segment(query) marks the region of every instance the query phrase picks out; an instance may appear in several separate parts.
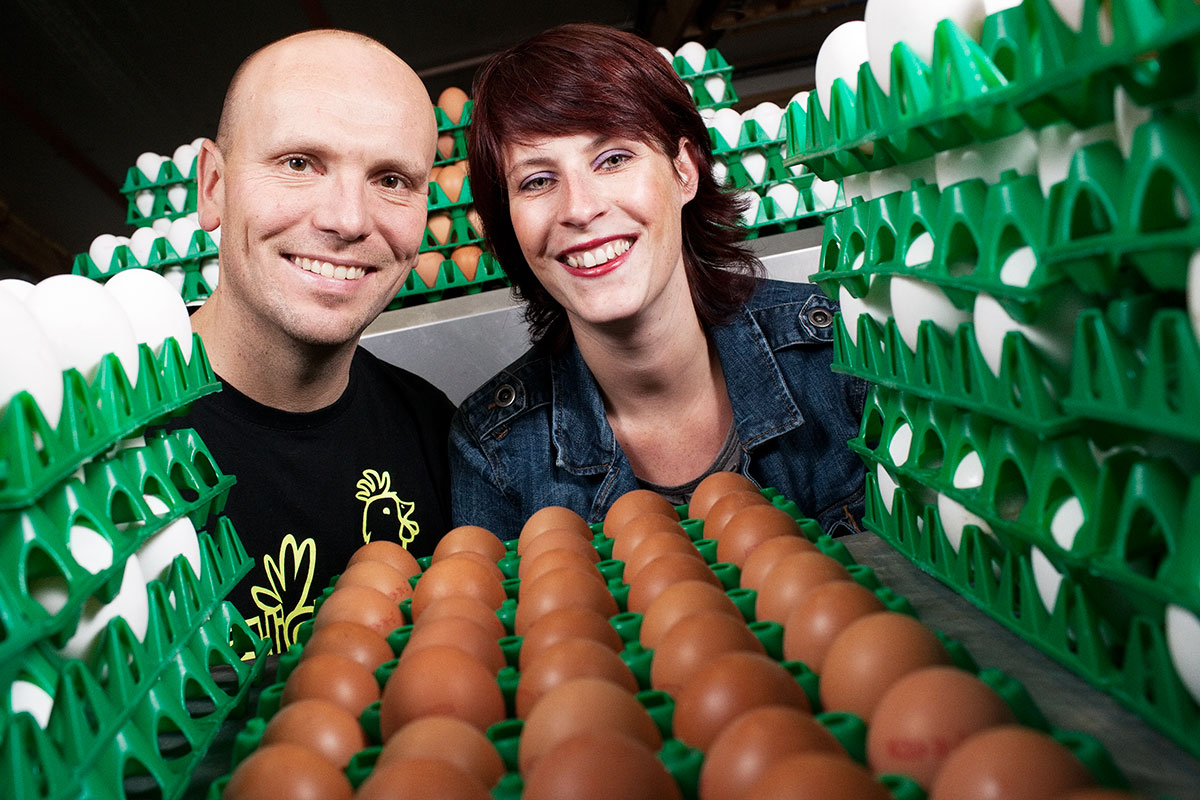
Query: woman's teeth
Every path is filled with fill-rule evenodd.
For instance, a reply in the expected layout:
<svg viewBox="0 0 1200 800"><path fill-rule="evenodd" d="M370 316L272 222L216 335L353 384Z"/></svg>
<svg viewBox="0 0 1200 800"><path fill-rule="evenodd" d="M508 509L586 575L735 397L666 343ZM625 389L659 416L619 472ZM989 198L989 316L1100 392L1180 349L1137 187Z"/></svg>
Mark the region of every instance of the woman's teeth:
<svg viewBox="0 0 1200 800"><path fill-rule="evenodd" d="M302 257L295 257L293 262L304 270L330 278L349 280L356 280L363 277L367 271L363 268L350 266L336 265L328 262Z"/></svg>
<svg viewBox="0 0 1200 800"><path fill-rule="evenodd" d="M581 253L574 253L565 257L566 264L573 268L589 268L601 265L627 252L632 245L631 240L616 240L608 243L601 247Z"/></svg>

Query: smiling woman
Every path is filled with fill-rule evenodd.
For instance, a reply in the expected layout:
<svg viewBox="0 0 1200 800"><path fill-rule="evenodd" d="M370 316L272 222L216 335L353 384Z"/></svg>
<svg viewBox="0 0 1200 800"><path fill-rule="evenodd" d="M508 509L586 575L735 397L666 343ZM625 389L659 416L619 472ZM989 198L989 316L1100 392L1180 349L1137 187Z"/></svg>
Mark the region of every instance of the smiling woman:
<svg viewBox="0 0 1200 800"><path fill-rule="evenodd" d="M682 82L650 42L595 24L554 28L493 58L477 75L468 147L475 203L494 250L525 306L533 348L462 403L450 433L455 524L478 524L510 539L533 512L546 505L564 505L596 523L624 492L647 486L681 505L702 478L715 471L740 471L761 486L775 486L833 531L854 529L862 504L863 468L844 444L857 433L866 384L830 372L833 303L811 286L763 281L761 266L744 245L738 203L714 182L708 132Z"/></svg>

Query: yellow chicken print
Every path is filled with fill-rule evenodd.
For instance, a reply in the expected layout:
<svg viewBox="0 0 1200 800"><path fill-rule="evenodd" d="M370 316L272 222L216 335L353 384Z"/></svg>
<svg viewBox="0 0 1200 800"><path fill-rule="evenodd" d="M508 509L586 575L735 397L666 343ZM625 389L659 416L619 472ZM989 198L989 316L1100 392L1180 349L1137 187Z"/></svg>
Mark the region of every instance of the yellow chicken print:
<svg viewBox="0 0 1200 800"><path fill-rule="evenodd" d="M391 488L390 473L368 469L363 471L363 478L357 482L358 491L355 496L365 503L363 515L362 533L364 542L370 542L373 536L396 539L406 548L419 533L419 524L411 518L415 506L414 502L400 499Z"/></svg>

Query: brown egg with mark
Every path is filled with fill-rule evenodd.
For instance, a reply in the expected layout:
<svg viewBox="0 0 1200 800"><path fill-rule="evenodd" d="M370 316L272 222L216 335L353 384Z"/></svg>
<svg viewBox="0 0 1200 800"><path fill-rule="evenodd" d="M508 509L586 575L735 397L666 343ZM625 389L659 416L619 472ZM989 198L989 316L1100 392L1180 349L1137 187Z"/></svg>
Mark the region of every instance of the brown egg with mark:
<svg viewBox="0 0 1200 800"><path fill-rule="evenodd" d="M528 584L522 581L514 623L514 634L523 636L533 623L544 614L556 609L573 606L589 608L609 618L617 614L619 610L615 600L605 585L589 579L572 568L558 568L547 572Z"/></svg>
<svg viewBox="0 0 1200 800"><path fill-rule="evenodd" d="M437 244L442 245L447 244L452 231L453 221L449 214L443 213L433 213L428 215L427 223L427 227Z"/></svg>
<svg viewBox="0 0 1200 800"><path fill-rule="evenodd" d="M981 798L1002 798L1006 800L1031 800L1048 798L1093 785L1095 781L1083 764L1067 747L1041 731L1018 725L1006 725L989 728L972 736L955 748L944 761L935 779L929 796L930 800L977 800Z"/></svg>
<svg viewBox="0 0 1200 800"><path fill-rule="evenodd" d="M365 560L380 560L387 563L402 574L409 578L420 573L421 569L415 557L406 549L397 543L384 540L375 540L365 544L356 550L347 563L347 567Z"/></svg>
<svg viewBox="0 0 1200 800"><path fill-rule="evenodd" d="M459 202L464 185L468 176L459 161L443 166L438 176L437 183L451 203Z"/></svg>
<svg viewBox="0 0 1200 800"><path fill-rule="evenodd" d="M1016 717L1001 697L979 677L954 667L938 666L915 670L902 677L891 686L877 704L867 734L867 763L876 774L897 773L907 775L928 791L939 768L952 750L974 733L993 726L1017 723Z"/></svg>
<svg viewBox="0 0 1200 800"><path fill-rule="evenodd" d="M431 758L404 757L393 760L382 766L376 765L354 795L355 800L491 800L491 794L481 781L448 761Z"/></svg>
<svg viewBox="0 0 1200 800"><path fill-rule="evenodd" d="M640 543L649 536L658 533L668 533L689 542L690 538L678 520L661 514L651 513L641 515L627 522L622 526L620 535L613 539L612 558L627 562Z"/></svg>
<svg viewBox="0 0 1200 800"><path fill-rule="evenodd" d="M496 564L486 564L482 558L477 560L464 553L459 553L430 566L422 575L414 590L411 609L414 621L419 620L424 609L439 599L455 595L464 595L476 598L493 610L498 609L507 597Z"/></svg>
<svg viewBox="0 0 1200 800"><path fill-rule="evenodd" d="M465 104L469 101L469 95L459 87L452 86L446 88L439 94L436 104L446 115L454 126L461 123Z"/></svg>
<svg viewBox="0 0 1200 800"><path fill-rule="evenodd" d="M678 784L655 754L644 743L618 731L601 729L583 732L557 744L530 771L526 779L521 800L613 800L681 800L682 796Z"/></svg>
<svg viewBox="0 0 1200 800"><path fill-rule="evenodd" d="M581 607L564 607L547 612L530 625L523 638L519 658L519 668L523 673L540 653L559 642L575 639L584 639L597 642L617 655L624 649L624 643L609 619L593 609Z"/></svg>
<svg viewBox="0 0 1200 800"><path fill-rule="evenodd" d="M396 657L386 638L375 631L363 625L347 621L339 621L327 624L311 635L309 639L303 646L300 657L301 661L322 653L330 652L345 656L358 663L373 673L380 665Z"/></svg>
<svg viewBox="0 0 1200 800"><path fill-rule="evenodd" d="M747 796L760 800L892 800L892 794L863 767L853 760L832 754L811 751L786 756L773 764L750 787Z"/></svg>
<svg viewBox="0 0 1200 800"><path fill-rule="evenodd" d="M682 581L666 588L650 605L644 613L640 631L640 642L646 649L657 650L665 636L674 625L686 617L702 611L710 611L724 614L740 624L744 622L742 615L728 595L721 589L709 583L700 581Z"/></svg>
<svg viewBox="0 0 1200 800"><path fill-rule="evenodd" d="M432 288L436 285L441 273L444 256L439 251L430 251L420 253L414 270L426 288Z"/></svg>
<svg viewBox="0 0 1200 800"><path fill-rule="evenodd" d="M463 720L484 731L490 726L504 719L506 715L504 700L494 674L476 660L456 648L438 646L426 648L399 662L389 678L383 692L380 713L381 732L384 742L408 722L427 716L452 716Z"/></svg>
<svg viewBox="0 0 1200 800"><path fill-rule="evenodd" d="M546 506L531 515L522 528L518 537L517 553L524 556L525 548L545 530L563 528L575 532L590 543L594 537L592 532L586 521L576 512L561 506Z"/></svg>
<svg viewBox="0 0 1200 800"><path fill-rule="evenodd" d="M380 592L396 605L412 595L412 587L407 577L385 562L379 561L367 561L348 566L339 576L335 585L335 592L349 586L365 586Z"/></svg>
<svg viewBox="0 0 1200 800"><path fill-rule="evenodd" d="M770 505L770 501L756 491L735 491L727 494L717 500L709 510L704 522L703 533L704 537L715 540L719 542L725 527L729 520L739 512L751 506L758 505Z"/></svg>
<svg viewBox="0 0 1200 800"><path fill-rule="evenodd" d="M291 743L279 743L257 748L234 769L222 793L222 800L278 800L282 798L296 798L328 800L350 800L354 791L349 781L340 769L311 748Z"/></svg>
<svg viewBox="0 0 1200 800"><path fill-rule="evenodd" d="M598 568L594 549L591 550L591 557L583 552L568 548L552 548L543 552L522 556L518 568L518 576L523 582L528 581L532 583L541 575L554 569L563 568L575 569L589 578L603 584L605 581Z"/></svg>
<svg viewBox="0 0 1200 800"><path fill-rule="evenodd" d="M433 621L423 620L419 628L414 628L400 656L402 662L425 649L440 646L454 647L469 655L485 667L495 676L507 663L497 639L486 629L472 620L459 616L447 616Z"/></svg>
<svg viewBox="0 0 1200 800"><path fill-rule="evenodd" d="M810 713L791 706L766 705L753 708L739 715L714 738L706 753L699 779L699 796L705 800L754 800L748 793L749 788L772 764L786 756L801 752L816 751L849 758L838 739Z"/></svg>
<svg viewBox="0 0 1200 800"><path fill-rule="evenodd" d="M284 742L302 745L313 749L340 769L345 769L353 755L368 746L368 740L358 718L337 704L320 698L307 698L284 705L272 716L265 727L260 746Z"/></svg>
<svg viewBox="0 0 1200 800"><path fill-rule="evenodd" d="M680 619L662 637L651 662L650 680L652 688L676 695L694 675L719 656L734 651L742 651L765 655L765 648L739 616L735 618L722 611L698 611Z"/></svg>
<svg viewBox="0 0 1200 800"><path fill-rule="evenodd" d="M475 245L467 245L454 249L451 253L451 259L468 281L474 281L478 273L478 265L483 252L481 248Z"/></svg>
<svg viewBox="0 0 1200 800"><path fill-rule="evenodd" d="M905 675L923 667L952 664L949 653L934 632L912 617L904 614L886 611L867 615L854 621L836 637L827 652L819 687L822 706L827 711L847 711L855 714L869 724L876 706L889 687Z"/></svg>
<svg viewBox="0 0 1200 800"><path fill-rule="evenodd" d="M281 705L285 706L296 701L314 698L327 700L341 707L357 719L366 707L380 699L379 687L372 672L357 662L345 656L325 652L306 659L301 659L286 679L281 696Z"/></svg>
<svg viewBox="0 0 1200 800"><path fill-rule="evenodd" d="M806 712L811 710L807 694L790 673L779 663L760 652L735 651L720 654L690 675L675 695L676 703L673 721L673 736L689 746L705 751L723 730L741 714L761 706L787 706Z"/></svg>
<svg viewBox="0 0 1200 800"><path fill-rule="evenodd" d="M744 508L728 520L718 542L717 551L718 561L736 564L740 568L744 565L749 555L761 544L773 538L783 536L798 538L802 536L799 525L788 513L772 505L765 504Z"/></svg>
<svg viewBox="0 0 1200 800"><path fill-rule="evenodd" d="M800 552L785 556L769 572L758 593L755 606L756 619L773 621L784 624L792 610L802 603L809 593L822 584L832 581L852 581L852 577L846 568L836 560L821 553Z"/></svg>
<svg viewBox="0 0 1200 800"><path fill-rule="evenodd" d="M524 580L528 566L532 564L542 555L555 550L566 550L577 554L589 560L594 564L600 561L599 555L590 540L586 540L576 533L566 529L547 529L541 532L538 537L528 544L521 556L521 561L518 567L518 576Z"/></svg>
<svg viewBox="0 0 1200 800"><path fill-rule="evenodd" d="M697 486L690 499L687 512L690 519L706 519L710 510L715 502L726 494L736 491L748 491L757 493L759 489L748 477L735 472L718 472L705 477Z"/></svg>
<svg viewBox="0 0 1200 800"><path fill-rule="evenodd" d="M748 555L740 575L740 587L757 591L761 589L764 580L771 569L785 556L797 552L820 552L816 545L801 536L782 536L772 538L763 542Z"/></svg>
<svg viewBox="0 0 1200 800"><path fill-rule="evenodd" d="M654 560L669 553L677 553L694 558L704 563L703 557L689 538L669 533L657 532L643 538L626 562L623 572L623 581L632 584L642 569Z"/></svg>
<svg viewBox="0 0 1200 800"><path fill-rule="evenodd" d="M671 518L678 519L678 515L674 506L665 498L656 492L646 489L635 489L625 493L612 504L606 513L603 526L603 535L613 539L617 538L626 523L644 514L655 513Z"/></svg>
<svg viewBox="0 0 1200 800"><path fill-rule="evenodd" d="M636 580L629 584L630 588L627 600L627 607L630 612L644 613L655 599L670 585L687 580L698 580L709 583L720 588L722 583L702 559L678 553L667 553L655 559L639 570Z"/></svg>
<svg viewBox="0 0 1200 800"><path fill-rule="evenodd" d="M818 674L823 671L825 657L834 639L853 621L868 614L888 610L875 593L853 581L834 580L820 585L811 590L788 615L784 623L783 655L786 660L800 661Z"/></svg>
<svg viewBox="0 0 1200 800"><path fill-rule="evenodd" d="M527 776L542 756L557 744L577 734L603 728L617 730L641 742L656 753L662 746L662 735L648 712L632 693L607 680L584 677L570 680L545 693L526 717L519 742L518 761L521 774Z"/></svg>
<svg viewBox="0 0 1200 800"><path fill-rule="evenodd" d="M376 761L376 768L402 758L425 758L446 761L477 779L488 789L494 787L506 772L505 764L495 747L482 731L461 719L445 716L427 716L408 723L388 737Z"/></svg>
<svg viewBox="0 0 1200 800"><path fill-rule="evenodd" d="M639 690L637 681L626 663L612 650L597 642L588 639L578 638L561 641L543 650L522 670L515 697L515 710L518 718L525 718L537 702L548 692L571 679L585 677L590 677L608 680L634 694Z"/></svg>
<svg viewBox="0 0 1200 800"><path fill-rule="evenodd" d="M474 622L488 632L489 637L497 640L505 636L507 632L496 611L477 598L465 595L452 595L439 599L425 609L420 620L413 624L413 632L417 631L425 625L439 619L447 617L462 617Z"/></svg>
<svg viewBox="0 0 1200 800"><path fill-rule="evenodd" d="M470 552L481 556L492 562L497 562L507 554L507 550L503 542L488 529L477 526L466 525L457 527L447 532L438 543L433 552L431 562L436 563L451 555L461 552Z"/></svg>
<svg viewBox="0 0 1200 800"><path fill-rule="evenodd" d="M319 632L325 625L340 621L355 622L369 628L384 637L405 623L404 616L397 604L380 592L367 586L348 585L337 589L324 599L317 611L313 623L313 634Z"/></svg>

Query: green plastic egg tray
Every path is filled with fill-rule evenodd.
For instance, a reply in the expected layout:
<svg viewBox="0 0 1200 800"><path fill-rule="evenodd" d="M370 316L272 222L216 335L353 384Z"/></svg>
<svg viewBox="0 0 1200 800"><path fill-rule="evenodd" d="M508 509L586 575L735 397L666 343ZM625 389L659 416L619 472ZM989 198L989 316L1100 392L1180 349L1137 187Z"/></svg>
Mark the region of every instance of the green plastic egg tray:
<svg viewBox="0 0 1200 800"><path fill-rule="evenodd" d="M89 385L77 369L63 371L64 397L59 424L54 429L28 392L17 393L0 419L0 510L27 506L85 462L107 450L121 440L137 434L149 424L181 410L200 397L218 390L220 385L211 368L199 337L193 334L191 360L186 362L177 341L168 337L157 357L146 344L139 345L138 384L132 386L116 355L104 355L94 380Z"/></svg>
<svg viewBox="0 0 1200 800"><path fill-rule="evenodd" d="M808 109L788 109L788 162L802 162L823 179L833 179L915 161L954 147L1001 138L1025 127L1040 128L1063 120L1083 129L1112 119L1113 89L1122 85L1139 104L1145 105L1190 93L1195 85L1195 41L1200 32L1200 10L1188 0L1121 0L1112 4L1112 42L1101 35L1100 0L1085 0L1080 32L1073 31L1062 21L1048 0L1026 0L1020 5L986 17L978 44L947 19L936 28L931 64L924 64L903 41L895 46L890 62L891 94L884 94L868 64L860 68L855 88L840 79L833 84L829 110L823 109L817 95L809 95Z"/></svg>
<svg viewBox="0 0 1200 800"><path fill-rule="evenodd" d="M464 178L458 199L452 201L436 181L429 182L429 196L427 206L428 212L447 211L462 208L465 212L466 207L473 204L473 196L469 176Z"/></svg>
<svg viewBox="0 0 1200 800"><path fill-rule="evenodd" d="M434 166L440 166L466 159L466 137L473 111L473 100L468 99L464 104L461 117L458 123L451 122L445 111L435 104L434 108L439 136L450 135L454 138L454 145L451 155L447 157L441 155L440 151L435 154Z"/></svg>
<svg viewBox="0 0 1200 800"><path fill-rule="evenodd" d="M426 286L415 270L410 273L404 284L388 307L390 309L401 308L421 302L432 302L441 300L447 297L475 294L486 288L494 288L508 284L508 279L496 259L489 252L484 252L480 257L475 278L469 281L456 264L448 256L442 261L437 278L432 287Z"/></svg>
<svg viewBox="0 0 1200 800"><path fill-rule="evenodd" d="M153 192L154 199L152 208L149 214L144 214L135 202L137 193L148 189L140 189L129 195L126 213L126 224L136 227L148 227L159 219L173 220L197 212L197 184L193 178L189 178L184 181L166 185L160 185L148 190ZM182 185L187 189L183 208L177 209L170 204L168 190L174 185ZM135 166L132 170L141 173Z"/></svg>
<svg viewBox="0 0 1200 800"><path fill-rule="evenodd" d="M732 83L732 68L718 50L709 47L703 68L697 71L684 58L676 56L672 58L671 63L676 74L692 89L693 99L699 109L719 109L736 105L739 99ZM711 77L721 77L725 84L725 97L718 101L713 98L703 83Z"/></svg>
<svg viewBox="0 0 1200 800"><path fill-rule="evenodd" d="M87 253L77 254L72 265L72 273L98 281L104 282L123 270L131 268L149 268L161 272L173 266L181 266L186 269L191 265L198 270L200 261L218 257L218 248L208 232L200 230L193 234L186 252L181 254L176 252L165 236L158 238L155 242L146 263L139 263L127 245L122 245L115 248L111 262L107 265L97 265Z"/></svg>
<svg viewBox="0 0 1200 800"><path fill-rule="evenodd" d="M420 248L420 252L437 251L447 255L455 249L462 246L473 245L484 247L485 239L474 228L466 215L466 208L460 206L451 210L449 214L451 221L451 228L445 243L439 243L427 226L423 241Z"/></svg>
<svg viewBox="0 0 1200 800"><path fill-rule="evenodd" d="M781 209L772 198L762 195L759 209L754 221L744 225L747 240L763 236L795 231L800 228L820 224L824 217L841 206L843 196L839 190L838 200L830 207L825 207L812 190L812 175L803 175L795 179L800 198L797 213L790 215ZM804 210L798 210L802 206Z"/></svg>
<svg viewBox="0 0 1200 800"><path fill-rule="evenodd" d="M745 154L754 150L753 148L716 156L716 160L725 162L727 170L726 187L732 186L737 189L763 190L781 182L792 182L798 189L810 187L814 176L809 173L794 174L784 165L782 156L778 149L765 151L766 165L761 179L756 181L749 173L742 161Z"/></svg>

